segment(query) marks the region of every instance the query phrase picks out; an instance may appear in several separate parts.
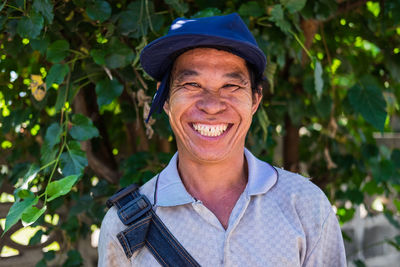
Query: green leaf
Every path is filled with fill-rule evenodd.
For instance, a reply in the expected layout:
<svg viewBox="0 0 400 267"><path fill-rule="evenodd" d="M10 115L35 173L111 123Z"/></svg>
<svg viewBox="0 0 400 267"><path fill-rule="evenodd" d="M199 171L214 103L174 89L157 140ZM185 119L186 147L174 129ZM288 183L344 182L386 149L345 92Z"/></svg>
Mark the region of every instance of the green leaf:
<svg viewBox="0 0 400 267"><path fill-rule="evenodd" d="M90 54L92 57L95 63L99 65L105 65L105 57L107 53L105 50L96 49L92 49L90 52Z"/></svg>
<svg viewBox="0 0 400 267"><path fill-rule="evenodd" d="M110 104L114 99L121 95L121 94L123 90L123 86L116 80L114 80L104 79L97 83L96 88L97 100L98 104L100 107L104 105Z"/></svg>
<svg viewBox="0 0 400 267"><path fill-rule="evenodd" d="M124 67L130 64L134 59L134 55L133 51L128 48L124 49L125 48L121 48L110 55L106 57L105 62L106 60L106 65L111 69L120 68Z"/></svg>
<svg viewBox="0 0 400 267"><path fill-rule="evenodd" d="M258 17L262 16L264 14L263 9L256 1L248 1L250 2L243 3L240 7L238 11L238 12L241 16L250 17L248 16Z"/></svg>
<svg viewBox="0 0 400 267"><path fill-rule="evenodd" d="M365 263L361 260L359 259L355 260L353 262L356 267L366 267Z"/></svg>
<svg viewBox="0 0 400 267"><path fill-rule="evenodd" d="M393 199L393 202L398 212L400 212L400 200L398 199Z"/></svg>
<svg viewBox="0 0 400 267"><path fill-rule="evenodd" d="M97 0L86 8L86 12L89 18L95 21L99 21L101 23L105 21L110 18L112 10L110 5L109 3L105 1Z"/></svg>
<svg viewBox="0 0 400 267"><path fill-rule="evenodd" d="M178 0L165 0L165 3L169 5L169 6L175 10L180 14L182 14L186 13L189 9L188 4L184 2L182 2Z"/></svg>
<svg viewBox="0 0 400 267"><path fill-rule="evenodd" d="M47 54L46 56L47 60L48 60L53 63L57 63L65 59L65 57L67 57L69 53L69 51L68 51L70 47L68 42L65 40L57 40L50 45L47 50Z"/></svg>
<svg viewBox="0 0 400 267"><path fill-rule="evenodd" d="M36 177L40 169L38 165L36 164L32 164L29 169L24 176L21 182L19 182L15 185L17 188L26 189L28 188L28 184ZM25 197L19 196L22 198L27 198Z"/></svg>
<svg viewBox="0 0 400 267"><path fill-rule="evenodd" d="M67 143L69 148L67 152L63 152L60 158L62 167L62 171L63 175L68 176L70 175L81 174L84 168L87 166L88 162L86 158L85 152L83 152L80 148L80 144L75 141Z"/></svg>
<svg viewBox="0 0 400 267"><path fill-rule="evenodd" d="M206 8L202 10L199 11L192 16L190 17L193 18L199 18L204 17L217 16L222 15L222 11L217 8L211 7L210 8Z"/></svg>
<svg viewBox="0 0 400 267"><path fill-rule="evenodd" d="M377 184L375 180L372 180L368 182L363 186L362 191L365 192L371 196L378 194L382 194L384 191L384 189Z"/></svg>
<svg viewBox="0 0 400 267"><path fill-rule="evenodd" d="M315 59L314 64L314 81L315 89L317 96L318 99L320 99L323 91L324 82L322 76L323 72L321 64L318 60Z"/></svg>
<svg viewBox="0 0 400 267"><path fill-rule="evenodd" d="M265 142L267 137L268 131L268 127L270 124L270 122L267 114L264 108L261 106L257 112L257 117L259 121L259 125L260 125L263 132L263 139Z"/></svg>
<svg viewBox="0 0 400 267"><path fill-rule="evenodd" d="M45 142L46 142L52 147L60 142L62 131L62 129L58 123L52 123L47 129L45 136Z"/></svg>
<svg viewBox="0 0 400 267"><path fill-rule="evenodd" d="M3 0L5 1L0 5L0 11L2 11L7 2L7 0Z"/></svg>
<svg viewBox="0 0 400 267"><path fill-rule="evenodd" d="M40 156L41 162L41 164L44 165L48 164L56 158L58 152L58 148L50 145L49 143L45 141L41 147L40 151L41 157ZM50 169L48 168L47 167L44 171L46 172Z"/></svg>
<svg viewBox="0 0 400 267"><path fill-rule="evenodd" d="M30 206L32 207L27 208L22 215L21 220L25 223L24 226L25 227L37 221L38 218L46 211L47 207L45 206L40 209L34 206Z"/></svg>
<svg viewBox="0 0 400 267"><path fill-rule="evenodd" d="M63 82L66 75L69 71L69 68L67 64L54 64L50 69L48 74L46 78L46 82L47 88L50 88L51 87L53 83L60 84Z"/></svg>
<svg viewBox="0 0 400 267"><path fill-rule="evenodd" d="M277 68L277 64L273 62L269 62L268 60L265 72L265 75L269 84L269 89L272 94L274 93L274 79Z"/></svg>
<svg viewBox="0 0 400 267"><path fill-rule="evenodd" d="M48 195L47 201L51 201L56 198L60 196L64 195L70 192L73 186L79 178L80 174L76 175L71 175L56 181L51 182L46 188L46 192Z"/></svg>
<svg viewBox="0 0 400 267"><path fill-rule="evenodd" d="M15 202L11 207L6 218L5 226L4 230L3 235L16 223L18 222L24 212L30 207L37 204L39 198L35 197L30 197L32 198L27 198L21 201Z"/></svg>
<svg viewBox="0 0 400 267"><path fill-rule="evenodd" d="M354 86L349 90L348 95L348 99L354 110L358 112L362 115L364 119L376 128L381 131L383 131L386 118L387 115L386 110L386 103L381 90L379 86L373 81L368 77L360 81L362 82Z"/></svg>
<svg viewBox="0 0 400 267"><path fill-rule="evenodd" d="M53 11L53 6L50 0L35 0L33 4L33 8L37 13L41 13L46 19L49 24L51 24L53 20L54 16Z"/></svg>
<svg viewBox="0 0 400 267"><path fill-rule="evenodd" d="M30 40L30 44L33 50L37 50L38 51L42 54L44 55L45 54L49 44L49 42L48 38L44 38L42 39L36 39Z"/></svg>
<svg viewBox="0 0 400 267"><path fill-rule="evenodd" d="M70 129L69 134L76 140L80 141L84 141L90 139L94 137L98 137L99 135L98 129L94 126L92 121L88 118L81 114L74 114L72 118L72 122L74 126Z"/></svg>
<svg viewBox="0 0 400 267"><path fill-rule="evenodd" d="M395 175L395 169L393 164L390 160L384 159L379 162L376 163L374 162L370 164L372 168L372 174L374 179L378 182L387 182L391 180Z"/></svg>
<svg viewBox="0 0 400 267"><path fill-rule="evenodd" d="M394 149L392 152L391 156L391 160L396 168L399 169L400 169L400 150L398 149Z"/></svg>
<svg viewBox="0 0 400 267"><path fill-rule="evenodd" d="M28 190L24 189L18 190L17 188L16 192L16 196L17 194L18 198L23 199L35 197L34 193Z"/></svg>
<svg viewBox="0 0 400 267"><path fill-rule="evenodd" d="M291 13L294 13L299 11L303 9L307 1L308 0L280 0L281 4Z"/></svg>
<svg viewBox="0 0 400 267"><path fill-rule="evenodd" d="M21 37L34 39L39 36L40 33L44 25L44 19L40 14L33 12L31 12L28 18L27 15L20 20L19 20L17 28L17 32Z"/></svg>
<svg viewBox="0 0 400 267"><path fill-rule="evenodd" d="M121 42L116 38L112 38L109 45L108 52L105 58L105 63L107 67L111 69L124 67L132 63L135 57L134 51Z"/></svg>
<svg viewBox="0 0 400 267"><path fill-rule="evenodd" d="M270 20L274 22L275 22L276 26L277 26L284 32L289 32L291 28L290 24L289 22L285 20L282 6L278 4L279 5L274 5L271 11L270 16L271 14Z"/></svg>
<svg viewBox="0 0 400 267"><path fill-rule="evenodd" d="M400 229L400 224L390 211L386 211L385 210L384 215L391 225L393 225L395 228Z"/></svg>
<svg viewBox="0 0 400 267"><path fill-rule="evenodd" d="M68 101L68 99L66 99L67 90L67 86L64 85L59 88L57 92L57 97L55 106L54 106L56 111L58 112L64 107L65 103L65 101Z"/></svg>
<svg viewBox="0 0 400 267"><path fill-rule="evenodd" d="M79 252L80 251L75 250L72 250L68 251L68 257L66 261L63 265L63 267L81 266L83 262L83 260Z"/></svg>
<svg viewBox="0 0 400 267"><path fill-rule="evenodd" d="M44 233L42 230L38 230L30 239L28 245L32 245L39 244L41 241L41 239Z"/></svg>

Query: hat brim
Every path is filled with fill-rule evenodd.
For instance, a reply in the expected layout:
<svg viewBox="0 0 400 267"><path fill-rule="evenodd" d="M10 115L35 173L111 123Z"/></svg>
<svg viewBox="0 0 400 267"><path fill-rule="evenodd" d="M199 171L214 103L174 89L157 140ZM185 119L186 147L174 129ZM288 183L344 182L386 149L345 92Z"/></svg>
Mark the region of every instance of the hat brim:
<svg viewBox="0 0 400 267"><path fill-rule="evenodd" d="M140 58L143 69L151 76L155 79L159 81L162 79L166 71L175 59L170 57L183 49L187 49L199 47L215 46L228 48L234 54L241 57L250 63L253 64L261 76L264 71L266 58L263 52L256 46L248 42L236 40L218 36L198 34L182 34L178 35L172 35L159 38L148 45L142 51Z"/></svg>

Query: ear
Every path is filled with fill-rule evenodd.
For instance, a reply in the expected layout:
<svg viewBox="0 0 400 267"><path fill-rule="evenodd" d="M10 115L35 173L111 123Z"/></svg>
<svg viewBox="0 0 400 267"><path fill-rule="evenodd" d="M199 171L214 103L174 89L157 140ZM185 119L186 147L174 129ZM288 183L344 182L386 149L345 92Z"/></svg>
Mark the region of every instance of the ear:
<svg viewBox="0 0 400 267"><path fill-rule="evenodd" d="M261 102L263 96L262 91L262 86L259 86L259 93L255 93L253 96L252 111L252 115L254 115L254 114L257 110Z"/></svg>
<svg viewBox="0 0 400 267"><path fill-rule="evenodd" d="M170 101L166 100L163 106L163 108L166 114L169 115L170 110L169 107L169 102Z"/></svg>
<svg viewBox="0 0 400 267"><path fill-rule="evenodd" d="M169 110L170 112L169 108L169 104L168 100L166 100L163 106L163 108L167 115L169 115ZM157 90L158 90L161 83L162 82L157 82Z"/></svg>

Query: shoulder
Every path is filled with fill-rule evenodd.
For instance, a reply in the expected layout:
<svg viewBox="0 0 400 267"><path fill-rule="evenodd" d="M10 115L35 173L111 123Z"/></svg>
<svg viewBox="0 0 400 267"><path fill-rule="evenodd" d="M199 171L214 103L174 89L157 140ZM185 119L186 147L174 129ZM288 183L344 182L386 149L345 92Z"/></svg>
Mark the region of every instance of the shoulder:
<svg viewBox="0 0 400 267"><path fill-rule="evenodd" d="M271 190L271 194L275 199L275 200L283 209L299 218L307 226L306 220L310 222L310 227L316 227L315 223L321 226L332 211L333 213L332 206L323 191L317 186L311 182L311 180L300 175L282 169L276 168L278 175L277 183L275 185Z"/></svg>

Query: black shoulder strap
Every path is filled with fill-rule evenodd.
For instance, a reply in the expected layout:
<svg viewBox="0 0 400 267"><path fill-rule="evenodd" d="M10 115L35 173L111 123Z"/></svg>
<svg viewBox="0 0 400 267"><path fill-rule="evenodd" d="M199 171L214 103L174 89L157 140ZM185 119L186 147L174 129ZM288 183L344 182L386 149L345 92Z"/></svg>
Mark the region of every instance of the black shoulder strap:
<svg viewBox="0 0 400 267"><path fill-rule="evenodd" d="M146 196L140 194L137 185L132 185L121 190L111 197L107 202L108 207L115 205L118 210L118 215L122 222L128 226L125 230L120 232L117 237L123 248L127 257L130 258L134 252L146 246L157 260L163 266L175 266L179 267L190 266L200 266L196 261L175 238L160 219L154 212L150 203Z"/></svg>

